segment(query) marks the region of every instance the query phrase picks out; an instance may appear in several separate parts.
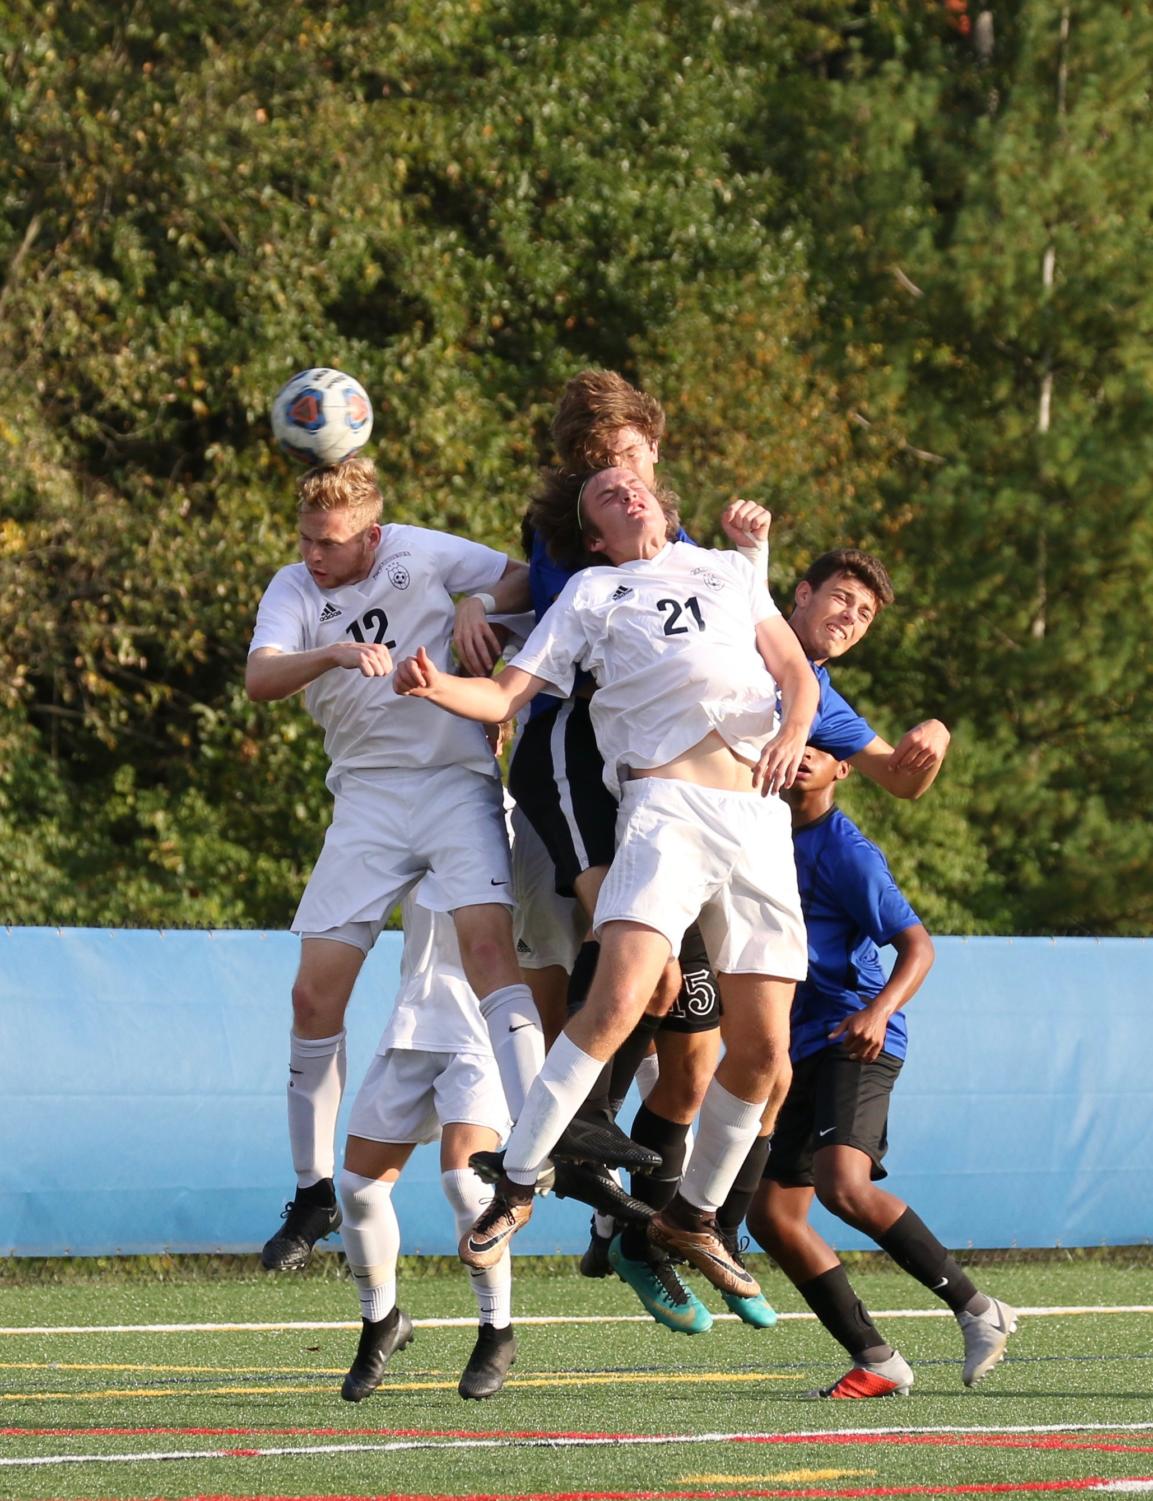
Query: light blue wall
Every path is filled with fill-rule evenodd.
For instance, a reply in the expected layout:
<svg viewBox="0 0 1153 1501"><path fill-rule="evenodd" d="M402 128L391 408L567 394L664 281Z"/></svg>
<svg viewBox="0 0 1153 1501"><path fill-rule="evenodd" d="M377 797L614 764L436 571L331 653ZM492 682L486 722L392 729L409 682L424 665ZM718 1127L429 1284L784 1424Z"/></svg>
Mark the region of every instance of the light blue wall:
<svg viewBox="0 0 1153 1501"><path fill-rule="evenodd" d="M288 934L0 929L0 1255L42 1255L255 1250L270 1233L292 1185L284 1120L289 995L298 945ZM1123 1244L1153 1240L1153 1106L1148 1029L1153 982L1153 940L937 939L938 964L910 1011L911 1055L895 1095L890 1124L890 1183L951 1247ZM447 1253L455 1247L451 1217L441 1197L435 1148L417 1152L395 1194L407 1252ZM400 936L387 934L369 958L349 1011L350 1097L370 1057L396 987ZM516 1242L521 1252L579 1251L586 1241L588 1210L549 1200ZM840 1248L869 1243L825 1216L820 1227Z"/></svg>

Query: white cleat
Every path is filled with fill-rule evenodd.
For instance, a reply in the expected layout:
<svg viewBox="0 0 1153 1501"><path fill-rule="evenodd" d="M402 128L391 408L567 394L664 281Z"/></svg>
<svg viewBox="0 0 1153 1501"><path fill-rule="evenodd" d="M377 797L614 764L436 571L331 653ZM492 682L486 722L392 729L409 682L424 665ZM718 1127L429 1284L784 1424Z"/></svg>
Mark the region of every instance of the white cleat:
<svg viewBox="0 0 1153 1501"><path fill-rule="evenodd" d="M992 1297L989 1308L982 1314L958 1313L957 1318L963 1334L965 1352L963 1383L970 1388L979 1383L1003 1359L1009 1338L1017 1329L1017 1310Z"/></svg>

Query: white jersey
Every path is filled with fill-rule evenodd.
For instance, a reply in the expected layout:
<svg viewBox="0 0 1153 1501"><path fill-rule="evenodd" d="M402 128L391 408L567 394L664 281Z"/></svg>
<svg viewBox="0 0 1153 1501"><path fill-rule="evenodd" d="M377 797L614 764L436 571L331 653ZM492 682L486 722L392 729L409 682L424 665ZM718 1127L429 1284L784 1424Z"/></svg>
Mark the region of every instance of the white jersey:
<svg viewBox="0 0 1153 1501"><path fill-rule="evenodd" d="M393 1011L377 1047L378 1054L397 1049L492 1056L491 1042L475 996L464 975L452 917L446 913L429 911L410 894L402 905L404 945L401 963L401 981Z"/></svg>
<svg viewBox="0 0 1153 1501"><path fill-rule="evenodd" d="M590 671L599 686L591 701L591 717L604 763L604 781L617 798L629 768L648 769L675 759L715 730L738 755L754 761L778 727L777 686L755 645L755 624L780 614L752 564L736 553L704 549L680 542L668 544L656 557L611 567L592 566L573 576L511 664L543 680L562 698L571 694L576 667Z"/></svg>
<svg viewBox="0 0 1153 1501"><path fill-rule="evenodd" d="M396 660L414 654L422 644L439 669L452 671L451 638L454 620L453 594L488 589L503 576L508 560L495 550L449 534L405 525L385 525L370 574L358 583L319 589L303 563L288 565L275 574L261 601L250 649L275 648L286 653L306 651L347 638L386 643ZM392 678L366 678L355 670L334 667L303 690L308 711L325 732L325 748L332 765L329 784L340 770L433 767L455 764L496 775L498 770L481 725L448 714L419 699L396 696Z"/></svg>

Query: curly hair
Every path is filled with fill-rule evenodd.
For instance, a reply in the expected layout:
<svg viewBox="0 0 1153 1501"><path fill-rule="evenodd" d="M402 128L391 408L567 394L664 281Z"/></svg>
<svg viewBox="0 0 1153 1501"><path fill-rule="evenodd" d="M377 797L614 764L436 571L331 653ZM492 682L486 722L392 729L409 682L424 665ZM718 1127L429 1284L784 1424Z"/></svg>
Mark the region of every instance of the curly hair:
<svg viewBox="0 0 1153 1501"><path fill-rule="evenodd" d="M852 548L838 548L825 553L814 560L798 582L808 583L815 592L828 580L844 573L855 579L871 591L876 600L878 609L891 605L896 597L889 574L881 561L871 554Z"/></svg>
<svg viewBox="0 0 1153 1501"><path fill-rule="evenodd" d="M575 472L586 472L611 466L619 459L618 436L621 428L634 427L650 443L660 442L665 430L665 414L659 402L636 388L615 372L589 367L567 381L550 429L561 468Z"/></svg>
<svg viewBox="0 0 1153 1501"><path fill-rule="evenodd" d="M380 520L383 510L383 499L376 478L374 465L367 458L353 457L338 465L314 467L303 474L297 484L298 511L302 513L347 510L367 524Z"/></svg>
<svg viewBox="0 0 1153 1501"><path fill-rule="evenodd" d="M604 554L589 552L587 542L599 536L599 532L578 509L578 502L585 485L608 465L575 473L553 469L542 471L540 488L530 503L525 519L526 526L537 532L552 560L563 568L575 570L594 564L606 564ZM674 540L680 528L677 497L673 491L663 486L653 491L666 518L668 540Z"/></svg>

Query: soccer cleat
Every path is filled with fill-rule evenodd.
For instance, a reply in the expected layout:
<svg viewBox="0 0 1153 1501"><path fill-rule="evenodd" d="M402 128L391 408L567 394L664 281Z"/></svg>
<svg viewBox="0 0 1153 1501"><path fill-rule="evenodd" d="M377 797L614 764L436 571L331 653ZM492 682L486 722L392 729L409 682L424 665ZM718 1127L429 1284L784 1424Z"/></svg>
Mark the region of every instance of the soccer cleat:
<svg viewBox="0 0 1153 1501"><path fill-rule="evenodd" d="M579 1271L581 1276L592 1279L606 1278L612 1269L609 1258L609 1250L613 1236L601 1236L596 1229L596 1220L595 1215L590 1222L590 1241L579 1262Z"/></svg>
<svg viewBox="0 0 1153 1501"><path fill-rule="evenodd" d="M497 1330L491 1324L480 1324L477 1340L458 1385L458 1392L462 1398L479 1400L491 1397L500 1391L516 1358L516 1340L511 1326Z"/></svg>
<svg viewBox="0 0 1153 1501"><path fill-rule="evenodd" d="M624 1256L619 1235L613 1238L609 1251L609 1261L614 1271L636 1293L642 1304L657 1322L675 1331L690 1334L706 1333L712 1326L713 1320L709 1311L681 1280L668 1257L658 1256L650 1261L637 1261Z"/></svg>
<svg viewBox="0 0 1153 1501"><path fill-rule="evenodd" d="M778 1320L777 1313L760 1292L751 1296L726 1292L721 1294L726 1305L741 1321L754 1328L773 1328ZM744 1264L742 1253L748 1247L748 1239L741 1240L738 1235L721 1230L721 1235L734 1261L743 1268Z"/></svg>
<svg viewBox="0 0 1153 1501"><path fill-rule="evenodd" d="M461 1239L458 1253L462 1262L476 1270L484 1270L497 1264L514 1236L529 1220L532 1214L532 1196L522 1198L520 1194L521 1186L502 1179L493 1198L477 1219L474 1225Z"/></svg>
<svg viewBox="0 0 1153 1501"><path fill-rule="evenodd" d="M623 1168L631 1172L648 1172L662 1165L660 1155L632 1140L614 1122L592 1122L575 1117L564 1130L549 1155L555 1160L587 1162Z"/></svg>
<svg viewBox="0 0 1153 1501"><path fill-rule="evenodd" d="M323 1179L305 1189L298 1188L294 1199L286 1204L282 1216L284 1224L262 1249L261 1266L268 1271L300 1270L308 1266L314 1244L337 1230L341 1223L341 1212L337 1203L332 1179Z"/></svg>
<svg viewBox="0 0 1153 1501"><path fill-rule="evenodd" d="M341 1395L344 1401L358 1402L369 1396L379 1386L389 1360L396 1351L406 1348L413 1341L413 1327L410 1317L395 1306L383 1320L373 1321L362 1319L362 1330L355 1359L342 1384Z"/></svg>
<svg viewBox="0 0 1153 1501"><path fill-rule="evenodd" d="M722 1294L723 1300L730 1310L737 1315L740 1320L751 1327L765 1329L774 1327L778 1320L777 1312L760 1293L750 1297L726 1292Z"/></svg>
<svg viewBox="0 0 1153 1501"><path fill-rule="evenodd" d="M469 1158L469 1165L481 1180L490 1184L498 1184L504 1175L505 1154L503 1150L483 1150L472 1153ZM555 1170L551 1162L547 1162L538 1175L535 1191L538 1195L545 1195L552 1191L555 1179Z"/></svg>
<svg viewBox="0 0 1153 1501"><path fill-rule="evenodd" d="M858 1362L832 1386L807 1392L806 1397L817 1399L858 1399L884 1397L893 1395L907 1397L914 1382L914 1373L897 1351L886 1360L875 1365Z"/></svg>
<svg viewBox="0 0 1153 1501"><path fill-rule="evenodd" d="M673 1257L686 1261L697 1268L718 1291L746 1298L756 1297L760 1292L760 1285L736 1255L729 1250L713 1216L698 1213L695 1228L684 1228L671 1219L667 1209L658 1213L649 1221L648 1232L651 1243Z"/></svg>
<svg viewBox="0 0 1153 1501"><path fill-rule="evenodd" d="M1017 1329L1017 1310L991 1297L989 1308L982 1314L958 1313L957 1318L963 1333L965 1354L963 1381L966 1386L971 1387L979 1383L1003 1359L1009 1338Z"/></svg>
<svg viewBox="0 0 1153 1501"><path fill-rule="evenodd" d="M600 1213L626 1222L639 1223L647 1222L654 1212L651 1207L627 1193L604 1168L590 1164L561 1161L555 1165L555 1193L558 1198L573 1198L586 1203Z"/></svg>

